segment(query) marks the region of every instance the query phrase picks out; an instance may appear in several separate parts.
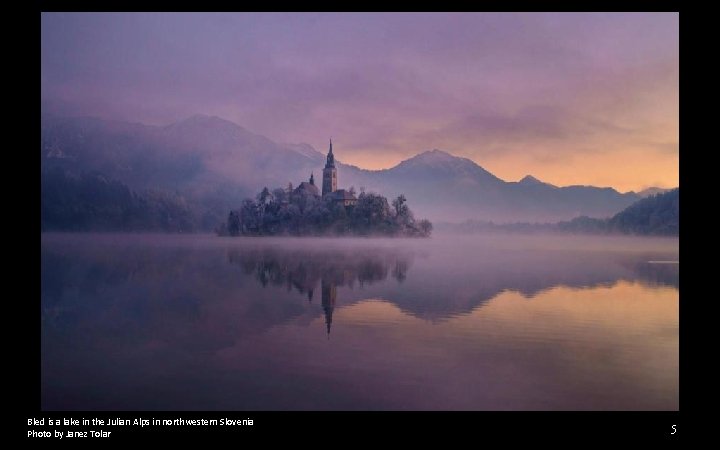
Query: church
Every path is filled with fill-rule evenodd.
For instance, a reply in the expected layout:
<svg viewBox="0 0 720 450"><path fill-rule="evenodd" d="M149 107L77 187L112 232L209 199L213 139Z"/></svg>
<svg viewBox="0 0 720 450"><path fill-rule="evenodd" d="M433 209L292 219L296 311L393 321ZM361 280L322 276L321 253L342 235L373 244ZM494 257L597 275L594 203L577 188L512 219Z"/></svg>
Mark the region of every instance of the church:
<svg viewBox="0 0 720 450"><path fill-rule="evenodd" d="M357 203L357 199L353 192L343 189L337 189L338 179L335 163L332 145L332 140L330 140L329 151L327 155L326 164L323 170L322 190L321 194L315 184L313 173L308 182L302 182L293 192L299 194L306 193L317 197L328 198L334 202L343 204L345 206L353 206Z"/></svg>

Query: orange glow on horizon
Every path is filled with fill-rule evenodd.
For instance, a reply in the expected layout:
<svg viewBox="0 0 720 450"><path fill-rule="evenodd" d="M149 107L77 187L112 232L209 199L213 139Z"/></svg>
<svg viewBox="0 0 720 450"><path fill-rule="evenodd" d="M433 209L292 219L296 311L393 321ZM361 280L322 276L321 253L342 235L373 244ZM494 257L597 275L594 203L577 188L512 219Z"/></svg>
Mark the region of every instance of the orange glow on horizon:
<svg viewBox="0 0 720 450"><path fill-rule="evenodd" d="M648 155L645 149L633 149L573 156L564 161L558 158L549 158L545 161L533 156L515 153L499 154L477 157L462 151L456 151L440 148L448 153L470 159L496 176L508 182L521 180L525 175L531 175L543 181L560 187L574 185L590 185L600 187L612 187L620 192L639 191L649 187L672 188L679 186L679 154L673 153ZM430 148L404 155L395 152L381 152L374 149L359 149L345 152L340 148L338 160L368 170L379 170L388 169Z"/></svg>

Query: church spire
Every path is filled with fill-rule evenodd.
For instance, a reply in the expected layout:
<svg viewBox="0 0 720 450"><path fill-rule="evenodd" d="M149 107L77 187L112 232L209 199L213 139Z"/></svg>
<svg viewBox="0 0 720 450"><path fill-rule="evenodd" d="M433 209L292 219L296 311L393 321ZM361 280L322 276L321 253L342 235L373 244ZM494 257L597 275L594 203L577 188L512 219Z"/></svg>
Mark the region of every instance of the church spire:
<svg viewBox="0 0 720 450"><path fill-rule="evenodd" d="M330 137L330 141L329 150L327 156L327 160L325 168L334 168L335 166L334 161L334 157L332 149L332 141Z"/></svg>

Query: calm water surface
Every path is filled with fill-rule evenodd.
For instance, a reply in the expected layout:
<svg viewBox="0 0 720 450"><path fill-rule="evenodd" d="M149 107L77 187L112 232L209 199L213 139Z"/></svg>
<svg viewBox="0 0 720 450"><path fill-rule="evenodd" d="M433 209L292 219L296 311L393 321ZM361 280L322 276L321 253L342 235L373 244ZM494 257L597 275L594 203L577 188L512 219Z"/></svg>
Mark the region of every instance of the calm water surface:
<svg viewBox="0 0 720 450"><path fill-rule="evenodd" d="M42 234L42 408L48 410L664 410L678 410L678 345L679 271L677 239L614 237L500 236L439 236L424 240L406 239L222 238L211 236L74 234Z"/></svg>

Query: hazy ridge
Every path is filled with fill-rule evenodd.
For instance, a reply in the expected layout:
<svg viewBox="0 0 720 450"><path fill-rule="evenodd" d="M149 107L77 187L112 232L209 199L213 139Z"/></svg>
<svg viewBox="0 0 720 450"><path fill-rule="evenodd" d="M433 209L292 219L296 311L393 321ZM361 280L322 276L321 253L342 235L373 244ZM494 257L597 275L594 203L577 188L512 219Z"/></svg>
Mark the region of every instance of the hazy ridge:
<svg viewBox="0 0 720 450"><path fill-rule="evenodd" d="M167 126L152 126L90 118L67 118L44 115L41 122L41 168L43 187L43 229L66 229L71 217L84 216L78 229L155 229L169 231L210 230L226 219L227 212L263 187L283 187L306 180L311 171L320 172L325 155L307 144L280 144L220 118L198 115ZM379 192L388 197L404 194L418 215L438 221L460 222L469 219L501 222L552 222L582 216L601 218L612 216L641 198L640 194L619 192L613 189L588 186L557 187L529 176L518 182L505 182L470 160L435 149L421 153L389 169L372 171L338 163L340 186ZM118 199L103 191L124 191ZM102 193L82 192L90 187ZM342 148L337 148L337 157L342 160Z"/></svg>

